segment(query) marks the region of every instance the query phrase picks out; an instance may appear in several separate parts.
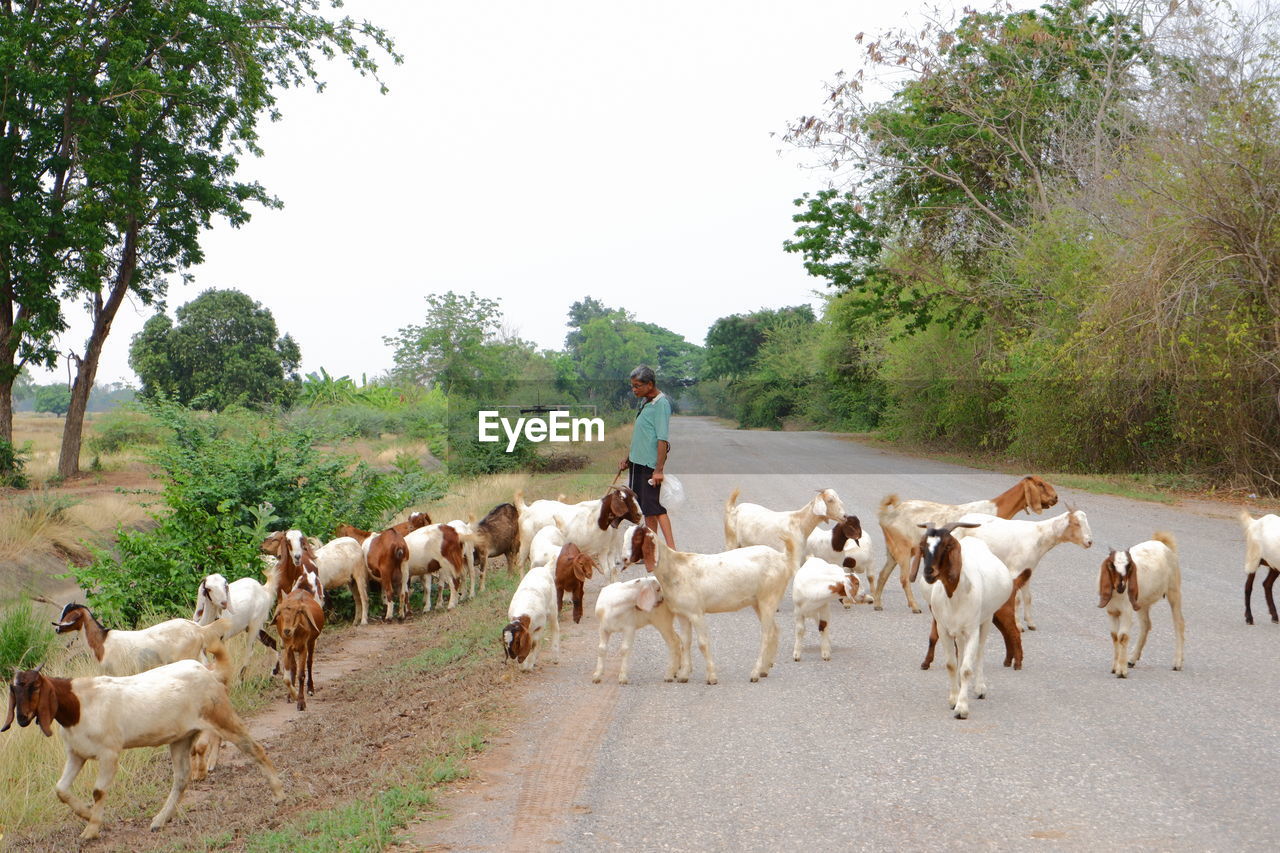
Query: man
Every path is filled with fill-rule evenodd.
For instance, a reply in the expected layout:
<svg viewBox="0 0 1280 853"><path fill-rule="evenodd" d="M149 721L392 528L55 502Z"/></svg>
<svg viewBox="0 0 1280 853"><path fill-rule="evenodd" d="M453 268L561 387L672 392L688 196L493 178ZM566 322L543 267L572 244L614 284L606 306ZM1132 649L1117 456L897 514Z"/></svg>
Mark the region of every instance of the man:
<svg viewBox="0 0 1280 853"><path fill-rule="evenodd" d="M660 504L660 493L665 463L670 448L668 431L671 414L671 405L668 397L657 389L655 373L650 367L642 365L631 371L630 380L633 395L644 400L636 417L629 455L619 467L619 472L629 466L631 470L629 484L636 495L646 526L655 532L660 529L668 547L675 549L675 543L667 510Z"/></svg>

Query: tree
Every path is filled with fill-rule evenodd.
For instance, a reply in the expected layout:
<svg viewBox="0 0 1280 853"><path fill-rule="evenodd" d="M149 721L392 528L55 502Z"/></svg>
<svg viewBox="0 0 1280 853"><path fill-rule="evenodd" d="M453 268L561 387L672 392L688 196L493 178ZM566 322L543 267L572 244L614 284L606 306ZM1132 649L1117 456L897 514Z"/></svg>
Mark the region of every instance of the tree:
<svg viewBox="0 0 1280 853"><path fill-rule="evenodd" d="M35 386L34 408L35 412L48 412L60 416L66 414L70 404L71 392L64 384L54 383L54 384Z"/></svg>
<svg viewBox="0 0 1280 853"><path fill-rule="evenodd" d="M709 328L706 339L705 372L708 379L724 377L736 378L746 375L754 369L760 350L767 338L769 330L781 323L794 321L803 324L813 324L816 318L808 304L774 309L762 309L749 314L739 314L720 318Z"/></svg>
<svg viewBox="0 0 1280 853"><path fill-rule="evenodd" d="M499 301L478 296L473 292L465 296L450 291L426 296L428 310L425 324L404 326L393 336L384 337L384 341L395 348L395 375L397 380L440 387L448 394L459 393L468 397L499 396L508 390L518 377L518 367L527 352L532 352L533 345L504 331Z"/></svg>
<svg viewBox="0 0 1280 853"><path fill-rule="evenodd" d="M289 335L279 337L273 314L241 291L209 289L176 310L176 325L164 313L153 316L133 339L130 350L130 364L142 382L142 396L154 399L159 394L194 408L223 409L235 403L252 407L289 406L298 394L300 354L297 344Z"/></svg>
<svg viewBox="0 0 1280 853"><path fill-rule="evenodd" d="M73 0L13 0L0 6L0 43L6 96L0 100L0 196L6 215L0 218L0 430L9 429L11 381L21 363L53 363L52 337L66 327L57 296L87 305L94 323L77 368L59 462L61 477L77 473L84 414L105 339L126 295L147 305L163 297L168 277L203 260L199 237L218 216L238 227L250 218L249 204L280 205L259 183L235 180L241 155L258 154L257 123L264 114L277 119L276 96L281 89L320 82L317 59L343 55L360 74L377 73L371 47L381 47L399 62L387 34L368 23L320 15L321 0L186 0L180 3L84 3Z"/></svg>

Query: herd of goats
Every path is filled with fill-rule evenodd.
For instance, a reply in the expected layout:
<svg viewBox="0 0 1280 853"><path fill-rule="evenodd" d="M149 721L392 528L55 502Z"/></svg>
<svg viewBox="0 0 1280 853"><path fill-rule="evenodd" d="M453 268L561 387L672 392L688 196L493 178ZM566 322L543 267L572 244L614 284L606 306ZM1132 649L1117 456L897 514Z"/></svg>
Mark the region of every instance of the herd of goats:
<svg viewBox="0 0 1280 853"><path fill-rule="evenodd" d="M794 660L800 660L807 620L817 621L822 659L830 659L830 606L870 600L879 611L884 585L896 567L911 611L919 613L913 585L928 606L933 624L924 669L941 639L949 680L948 702L956 718L968 717L970 696L984 696L983 646L993 624L1005 641L1004 666L1022 668L1021 630L1034 629L1029 580L1045 553L1060 544L1093 545L1086 513L1074 508L1042 521L1015 520L1019 512L1041 513L1059 501L1055 489L1040 477L1029 475L993 499L955 505L886 496L877 514L885 549L884 566L874 575L872 538L832 489L824 489L797 511L776 511L729 496L724 513L725 551L711 555L676 551L644 524L633 492L615 485L599 498L576 503L516 498L492 509L483 519L436 524L422 511L378 533L341 525L327 544L293 530L274 532L262 545L265 582L208 575L200 582L194 619L173 619L140 631L105 629L83 604L67 604L53 628L60 634L80 631L104 675L70 679L43 674L40 667L14 675L4 728L36 722L46 736L60 723L67 761L55 792L87 824L81 838L94 838L100 831L104 799L123 749L169 745L173 764L172 791L150 826L157 830L171 818L189 782L213 769L222 740L230 741L261 768L278 802L284 791L272 764L229 703L227 688L234 674L224 641L245 632L277 652L276 672L285 669L289 700L305 711L316 641L324 626L325 590L350 587L361 625L367 624L371 580L381 588L386 619L406 617L412 578L421 578L424 610L431 610L436 594L451 610L463 595L485 590L488 560L499 555L520 577L501 636L505 655L523 670L532 671L544 643L559 660L559 613L568 594L575 623L583 617L584 582L601 570L613 581L600 591L595 606L600 639L593 682L602 680L610 636L623 633L618 681L627 683L629 655L636 631L651 624L661 634L669 652L665 680L686 682L691 674L693 634L705 662L707 684L718 681L705 616L753 608L761 624L761 642L750 681L767 677L775 661L779 633L774 615L790 586L795 624ZM1182 669L1184 636L1177 544L1170 534L1157 531L1151 540L1108 553L1099 570L1099 605L1108 615L1113 643L1112 672L1122 679L1140 658L1151 627L1151 608L1166 598L1174 626L1174 670ZM1246 547L1246 621L1252 625L1251 592L1258 567L1269 569L1263 584L1272 622L1280 621L1272 593L1280 567L1280 515L1255 518L1241 511ZM72 794L71 785L88 758L99 762L91 804ZM646 575L619 582L620 570L643 562ZM1129 632L1136 614L1139 632L1131 650Z"/></svg>

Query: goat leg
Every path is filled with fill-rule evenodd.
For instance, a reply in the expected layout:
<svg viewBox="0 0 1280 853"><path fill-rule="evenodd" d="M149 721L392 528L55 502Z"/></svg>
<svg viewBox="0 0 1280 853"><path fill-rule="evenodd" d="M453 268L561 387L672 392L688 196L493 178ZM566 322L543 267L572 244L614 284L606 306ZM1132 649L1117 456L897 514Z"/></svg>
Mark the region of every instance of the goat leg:
<svg viewBox="0 0 1280 853"><path fill-rule="evenodd" d="M1023 652L1020 634L1015 615L1015 600L1018 592L1014 590L1009 599L993 615L992 622L1003 637L1006 651L1003 665L1018 670L1022 669Z"/></svg>
<svg viewBox="0 0 1280 853"><path fill-rule="evenodd" d="M1273 588L1278 576L1280 576L1280 570L1269 567L1268 577L1263 581L1263 587L1272 622L1275 623L1280 622L1280 616L1277 615L1277 610L1273 595Z"/></svg>
<svg viewBox="0 0 1280 853"><path fill-rule="evenodd" d="M921 664L921 669L925 670L929 669L934 657L936 645L939 637L936 619L931 619L931 627L929 643L927 653Z"/></svg>

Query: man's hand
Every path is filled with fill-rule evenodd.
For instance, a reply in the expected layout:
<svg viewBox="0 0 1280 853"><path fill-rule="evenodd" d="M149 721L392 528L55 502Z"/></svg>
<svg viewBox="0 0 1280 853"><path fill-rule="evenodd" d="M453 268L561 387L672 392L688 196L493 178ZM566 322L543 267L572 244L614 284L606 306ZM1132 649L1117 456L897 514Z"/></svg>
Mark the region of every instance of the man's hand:
<svg viewBox="0 0 1280 853"><path fill-rule="evenodd" d="M620 472L627 469L629 466L629 459L624 459L618 467L618 471Z"/></svg>
<svg viewBox="0 0 1280 853"><path fill-rule="evenodd" d="M655 486L660 486L664 478L664 474L662 469L655 469L651 480Z"/></svg>

